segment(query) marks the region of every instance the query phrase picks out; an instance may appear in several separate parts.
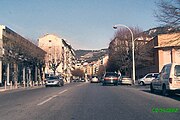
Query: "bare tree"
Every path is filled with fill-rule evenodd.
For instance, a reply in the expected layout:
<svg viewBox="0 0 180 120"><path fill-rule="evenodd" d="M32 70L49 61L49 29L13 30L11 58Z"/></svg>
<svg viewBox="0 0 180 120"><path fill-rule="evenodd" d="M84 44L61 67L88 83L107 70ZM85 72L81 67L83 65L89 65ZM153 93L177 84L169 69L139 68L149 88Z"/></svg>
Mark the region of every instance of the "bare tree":
<svg viewBox="0 0 180 120"><path fill-rule="evenodd" d="M106 70L104 65L100 65L99 68L98 72L97 73L98 76L101 77L103 76Z"/></svg>
<svg viewBox="0 0 180 120"><path fill-rule="evenodd" d="M55 75L57 69L61 62L61 60L59 59L56 60L54 59L51 60L53 61L49 60L49 69L53 70L53 74Z"/></svg>
<svg viewBox="0 0 180 120"><path fill-rule="evenodd" d="M109 59L107 69L111 71L116 71L120 70L122 74L129 75L130 77L132 70L132 41L130 32L126 29L125 28L121 28L115 33L114 38L110 43L109 46ZM135 56L136 66L143 66L148 65L151 63L152 59L152 51L149 47L149 49L143 46L147 43L146 42L145 40L136 40L135 43ZM136 27L134 28L130 28L133 32L135 40L138 37L144 37L146 36L142 35L142 31L140 28Z"/></svg>
<svg viewBox="0 0 180 120"><path fill-rule="evenodd" d="M71 70L72 75L78 77L82 77L80 78L84 77L84 71L80 69L76 69L72 71Z"/></svg>
<svg viewBox="0 0 180 120"><path fill-rule="evenodd" d="M163 23L167 26L169 26L177 29L178 31L180 28L179 29L180 25L180 0L161 0L161 1L156 3L158 8L155 12L155 16L158 20L159 21Z"/></svg>

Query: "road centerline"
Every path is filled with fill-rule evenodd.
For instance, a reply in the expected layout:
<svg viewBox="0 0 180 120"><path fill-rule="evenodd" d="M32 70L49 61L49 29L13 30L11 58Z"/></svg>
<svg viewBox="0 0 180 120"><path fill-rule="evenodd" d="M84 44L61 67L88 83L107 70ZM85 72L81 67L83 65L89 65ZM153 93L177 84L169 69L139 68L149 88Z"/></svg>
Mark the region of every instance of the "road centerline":
<svg viewBox="0 0 180 120"><path fill-rule="evenodd" d="M58 95L54 95L51 97L36 105L38 106L42 105L46 103L59 95L64 93L65 92L69 90L66 89L58 93Z"/></svg>
<svg viewBox="0 0 180 120"><path fill-rule="evenodd" d="M42 102L36 105L38 105L39 106L44 104L52 99L54 97L51 97Z"/></svg>
<svg viewBox="0 0 180 120"><path fill-rule="evenodd" d="M57 94L61 94L69 90L66 89L62 91Z"/></svg>

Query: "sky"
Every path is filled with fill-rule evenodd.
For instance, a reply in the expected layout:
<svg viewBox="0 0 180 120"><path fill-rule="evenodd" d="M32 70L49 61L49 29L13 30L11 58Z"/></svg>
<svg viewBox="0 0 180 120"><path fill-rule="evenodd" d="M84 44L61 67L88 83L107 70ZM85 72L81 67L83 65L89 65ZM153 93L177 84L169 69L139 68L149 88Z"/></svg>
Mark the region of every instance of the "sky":
<svg viewBox="0 0 180 120"><path fill-rule="evenodd" d="M154 11L156 8L156 2L159 0L0 0L0 24L6 26L22 36L34 42L37 42L37 39L47 34L54 34L64 39L75 49L92 49L94 50L107 48L110 41L113 38L115 31L112 27L117 24L122 24L131 27L138 27L145 31L151 28L157 27L159 24L154 16Z"/></svg>

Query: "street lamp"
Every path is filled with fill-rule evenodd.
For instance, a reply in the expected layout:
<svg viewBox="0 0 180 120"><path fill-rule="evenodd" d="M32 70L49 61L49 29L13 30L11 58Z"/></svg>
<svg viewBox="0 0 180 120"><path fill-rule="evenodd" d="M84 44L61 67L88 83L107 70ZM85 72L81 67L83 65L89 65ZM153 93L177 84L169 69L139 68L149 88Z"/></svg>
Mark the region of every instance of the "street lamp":
<svg viewBox="0 0 180 120"><path fill-rule="evenodd" d="M133 33L131 29L127 26L122 24L116 24L118 25L114 25L113 28L116 29L119 27L123 27L127 28L130 32L131 33L132 47L132 55L133 69L133 81L135 85L135 66L134 53L134 42L136 39L134 41Z"/></svg>

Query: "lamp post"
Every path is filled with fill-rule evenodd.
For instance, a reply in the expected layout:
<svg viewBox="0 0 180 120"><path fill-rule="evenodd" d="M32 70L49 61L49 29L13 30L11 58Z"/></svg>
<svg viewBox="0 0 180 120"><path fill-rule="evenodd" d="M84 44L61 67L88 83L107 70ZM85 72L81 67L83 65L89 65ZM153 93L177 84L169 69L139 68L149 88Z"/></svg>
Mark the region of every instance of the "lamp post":
<svg viewBox="0 0 180 120"><path fill-rule="evenodd" d="M123 27L127 28L130 32L131 33L132 47L132 55L133 69L133 81L135 85L135 66L134 53L134 42L136 39L134 41L133 33L131 29L127 26L122 24L116 24L118 25L114 25L113 28L116 29L119 27Z"/></svg>

